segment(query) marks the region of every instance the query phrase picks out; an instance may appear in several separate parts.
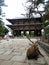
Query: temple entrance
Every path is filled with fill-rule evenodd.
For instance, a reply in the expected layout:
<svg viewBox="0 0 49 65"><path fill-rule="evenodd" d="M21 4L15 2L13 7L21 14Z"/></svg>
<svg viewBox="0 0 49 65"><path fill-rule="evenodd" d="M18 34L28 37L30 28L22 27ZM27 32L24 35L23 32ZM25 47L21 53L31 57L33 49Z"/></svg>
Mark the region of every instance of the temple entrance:
<svg viewBox="0 0 49 65"><path fill-rule="evenodd" d="M31 19L27 18L24 18L20 19L22 18L18 19L6 19L13 25L8 25L8 27L10 27L13 31L14 36L21 36L25 35L34 36L41 36L41 31L43 27L43 24L41 20L41 17L37 18L29 18Z"/></svg>
<svg viewBox="0 0 49 65"><path fill-rule="evenodd" d="M35 30L34 32L34 36L41 36L41 30Z"/></svg>
<svg viewBox="0 0 49 65"><path fill-rule="evenodd" d="M21 36L25 35L26 37L26 35L33 36L41 36L41 30L32 30L34 31L30 30L28 31L24 30L26 31L16 30L14 31L13 32L14 36Z"/></svg>

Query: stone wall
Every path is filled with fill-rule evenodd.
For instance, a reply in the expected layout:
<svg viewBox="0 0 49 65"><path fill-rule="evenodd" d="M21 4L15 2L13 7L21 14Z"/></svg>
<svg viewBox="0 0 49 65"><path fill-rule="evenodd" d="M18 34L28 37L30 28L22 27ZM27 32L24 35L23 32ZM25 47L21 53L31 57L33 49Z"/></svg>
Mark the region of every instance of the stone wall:
<svg viewBox="0 0 49 65"><path fill-rule="evenodd" d="M49 44L46 43L41 41L38 41L38 43L45 51L49 53Z"/></svg>

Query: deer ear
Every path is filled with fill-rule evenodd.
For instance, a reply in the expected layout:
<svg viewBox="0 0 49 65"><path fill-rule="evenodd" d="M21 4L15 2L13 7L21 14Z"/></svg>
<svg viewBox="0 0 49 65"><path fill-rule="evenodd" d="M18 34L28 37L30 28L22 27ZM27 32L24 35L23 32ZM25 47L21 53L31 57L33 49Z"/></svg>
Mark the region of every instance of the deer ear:
<svg viewBox="0 0 49 65"><path fill-rule="evenodd" d="M35 42L36 46L38 46L37 42L36 44Z"/></svg>
<svg viewBox="0 0 49 65"><path fill-rule="evenodd" d="M36 44L37 46L39 45L37 44Z"/></svg>

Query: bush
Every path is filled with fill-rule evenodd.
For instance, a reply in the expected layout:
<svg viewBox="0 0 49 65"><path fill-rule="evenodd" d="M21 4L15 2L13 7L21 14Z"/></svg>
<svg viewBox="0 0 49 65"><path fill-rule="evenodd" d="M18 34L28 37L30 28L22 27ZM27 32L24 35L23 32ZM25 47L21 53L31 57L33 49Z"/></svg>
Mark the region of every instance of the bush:
<svg viewBox="0 0 49 65"><path fill-rule="evenodd" d="M44 31L45 31L45 34L48 34L49 32L49 25L47 26L46 27Z"/></svg>
<svg viewBox="0 0 49 65"><path fill-rule="evenodd" d="M0 36L4 36L5 34L9 32L9 31L4 25L3 21L0 20Z"/></svg>

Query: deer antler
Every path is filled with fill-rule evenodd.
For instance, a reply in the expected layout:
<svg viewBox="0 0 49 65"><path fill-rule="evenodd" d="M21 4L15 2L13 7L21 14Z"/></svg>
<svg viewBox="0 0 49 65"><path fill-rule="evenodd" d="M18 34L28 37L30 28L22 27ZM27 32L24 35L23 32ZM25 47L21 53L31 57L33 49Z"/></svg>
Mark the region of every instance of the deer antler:
<svg viewBox="0 0 49 65"><path fill-rule="evenodd" d="M34 42L30 40L31 39L27 36L26 36L29 41L34 44Z"/></svg>

